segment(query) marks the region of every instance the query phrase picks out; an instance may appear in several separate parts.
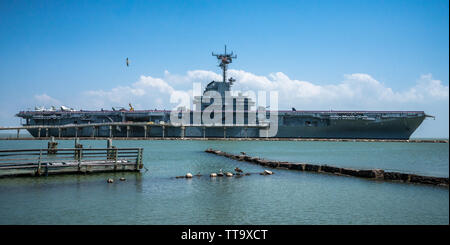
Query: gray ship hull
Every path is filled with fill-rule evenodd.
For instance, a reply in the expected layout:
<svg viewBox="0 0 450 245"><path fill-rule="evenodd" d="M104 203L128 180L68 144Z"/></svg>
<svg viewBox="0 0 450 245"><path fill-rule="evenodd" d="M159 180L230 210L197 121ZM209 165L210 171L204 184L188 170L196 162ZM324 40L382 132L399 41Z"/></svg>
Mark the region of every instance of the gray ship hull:
<svg viewBox="0 0 450 245"><path fill-rule="evenodd" d="M310 112L280 112L278 118L278 130L274 138L309 138L332 139L408 139L424 120L426 116L423 112L368 112L364 113L358 112L331 113L308 111ZM240 126L212 127L194 126L186 127L184 131L180 126L176 127L167 125L169 113L155 113L146 111L139 114L144 118L152 122L152 115L158 115L161 121L167 120L165 126L155 124L145 130L142 126L117 126L84 127L76 128L45 128L45 124L51 126L73 124L76 117L63 117L59 120L28 120L26 125L43 125L40 132L36 129L28 129L31 135L35 137L110 137L150 137L221 138L266 138L265 132L258 128ZM94 113L88 117L92 120L86 123L105 122L99 119L106 115ZM107 117L117 119L112 121L126 122L126 112L120 118L114 117L113 113ZM138 118L139 112L133 112L133 118ZM85 116L90 112L82 112ZM65 118L66 122L60 122Z"/></svg>

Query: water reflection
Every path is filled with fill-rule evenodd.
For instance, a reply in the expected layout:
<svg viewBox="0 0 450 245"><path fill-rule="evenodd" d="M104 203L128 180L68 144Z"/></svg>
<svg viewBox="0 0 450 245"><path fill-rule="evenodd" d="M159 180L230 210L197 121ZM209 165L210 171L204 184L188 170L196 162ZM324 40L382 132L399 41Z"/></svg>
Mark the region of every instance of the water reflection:
<svg viewBox="0 0 450 245"><path fill-rule="evenodd" d="M255 174L264 170L260 166L203 153L205 149L211 147L234 153L245 151L250 155L290 161L308 161L334 165L368 167L372 168L381 166L408 171L448 174L448 144L383 144L343 142L330 144L326 142L272 142L182 141L112 141L117 147L143 147L145 168L140 172L125 172L39 177L25 177L0 179L0 224L7 224L448 224L449 212L449 200L448 189L433 187L381 182L276 169L273 176L262 176ZM210 178L209 174L220 170L232 172L236 166L253 175L247 176L222 177ZM9 147L46 147L46 141L8 141ZM80 141L84 146L103 147L107 144L102 141ZM188 171L193 174L202 173L201 177L195 176L191 179L176 179L175 176L185 175ZM59 147L73 147L73 141L61 141ZM111 185L105 181L109 178L116 180ZM6 148L4 141L0 141L0 148ZM122 176L127 181L119 181Z"/></svg>

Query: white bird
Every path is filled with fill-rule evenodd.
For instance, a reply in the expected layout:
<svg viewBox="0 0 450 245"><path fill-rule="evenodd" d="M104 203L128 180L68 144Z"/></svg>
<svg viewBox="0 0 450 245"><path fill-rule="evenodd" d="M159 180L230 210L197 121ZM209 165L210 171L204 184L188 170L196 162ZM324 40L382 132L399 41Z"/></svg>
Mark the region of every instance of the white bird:
<svg viewBox="0 0 450 245"><path fill-rule="evenodd" d="M223 172L221 168L219 172L217 175L218 176L223 176Z"/></svg>

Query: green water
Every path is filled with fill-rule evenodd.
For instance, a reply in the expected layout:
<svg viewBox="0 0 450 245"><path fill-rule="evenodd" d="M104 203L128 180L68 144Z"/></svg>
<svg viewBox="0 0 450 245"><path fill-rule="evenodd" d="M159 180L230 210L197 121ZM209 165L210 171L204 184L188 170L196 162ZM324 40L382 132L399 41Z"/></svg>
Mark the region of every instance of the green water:
<svg viewBox="0 0 450 245"><path fill-rule="evenodd" d="M269 176L254 175L241 177L210 179L208 174L219 170L230 171L237 167L249 172L261 172L263 167L204 153L205 149L209 147L235 153L243 151L250 155L271 159L315 163L357 168L373 168L448 177L449 169L449 145L433 143L351 142L240 141L140 141L112 141L118 147L143 147L145 170L140 173L115 173L54 176L35 178L28 177L0 179L0 224L240 224L449 224L449 188L431 186L373 181L363 179L285 170L274 170L276 174ZM4 141L0 142L0 149L31 148L46 148L47 141ZM202 177L190 179L177 179L173 178L188 172L206 174ZM106 147L106 141L80 141L86 147ZM59 148L73 147L74 141L60 141ZM106 179L112 177L117 180L112 184L107 184ZM126 178L125 182L117 181L122 175Z"/></svg>

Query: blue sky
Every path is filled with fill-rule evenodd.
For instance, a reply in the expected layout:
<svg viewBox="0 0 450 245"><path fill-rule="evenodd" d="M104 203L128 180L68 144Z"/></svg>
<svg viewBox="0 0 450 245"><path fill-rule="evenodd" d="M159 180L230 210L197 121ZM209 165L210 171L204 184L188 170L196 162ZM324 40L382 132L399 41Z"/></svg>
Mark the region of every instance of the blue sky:
<svg viewBox="0 0 450 245"><path fill-rule="evenodd" d="M357 91L371 94L370 89L379 89L377 103L361 103L356 99L351 102L330 101L316 104L327 108L338 104L337 109L388 109L423 110L437 116L437 120L427 120L418 131L417 137L448 137L449 31L449 1L386 1L0 1L0 125L17 125L18 119L13 116L18 111L40 104L57 103L89 109L120 103L125 107L129 100L143 109L169 105L160 101L137 99L131 94L121 100L110 99L114 91L136 87L143 77L159 78L175 89L185 90L193 86L179 81L191 81L188 72L198 70L220 73L211 51L220 52L225 44L239 55L230 68L236 69L236 76L248 74L255 75L255 83L263 79L281 83L284 79L271 78L270 74L282 73L292 81L305 81L328 93L331 85L349 84L349 81L361 81L372 86ZM293 97L284 104L303 109L320 109ZM381 96L393 90L393 100L384 104ZM160 93L147 91L146 97L165 96ZM418 94L416 89L425 88L430 93ZM126 56L132 61L128 69L124 64ZM98 102L99 98L109 103ZM89 94L98 97L87 98Z"/></svg>

